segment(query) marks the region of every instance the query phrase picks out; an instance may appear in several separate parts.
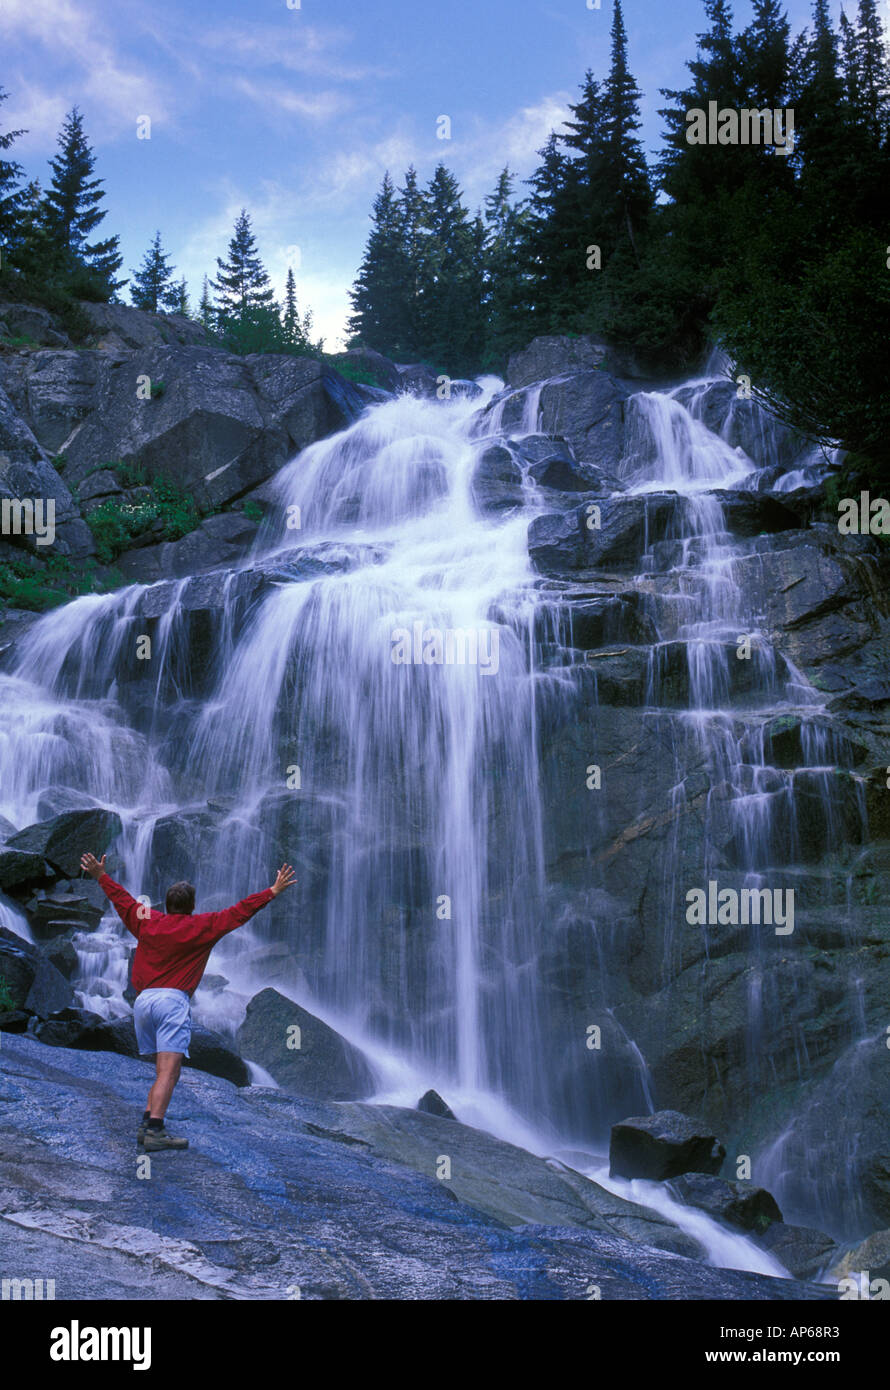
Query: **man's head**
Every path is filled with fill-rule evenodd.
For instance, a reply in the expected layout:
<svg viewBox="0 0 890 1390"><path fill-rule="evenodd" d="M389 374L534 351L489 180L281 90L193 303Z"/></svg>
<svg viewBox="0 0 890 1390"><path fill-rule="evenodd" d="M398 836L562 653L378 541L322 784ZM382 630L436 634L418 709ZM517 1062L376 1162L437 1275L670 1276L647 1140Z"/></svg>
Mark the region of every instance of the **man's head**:
<svg viewBox="0 0 890 1390"><path fill-rule="evenodd" d="M190 882L180 881L171 886L167 891L165 904L167 914L173 915L193 913L195 904L195 888Z"/></svg>

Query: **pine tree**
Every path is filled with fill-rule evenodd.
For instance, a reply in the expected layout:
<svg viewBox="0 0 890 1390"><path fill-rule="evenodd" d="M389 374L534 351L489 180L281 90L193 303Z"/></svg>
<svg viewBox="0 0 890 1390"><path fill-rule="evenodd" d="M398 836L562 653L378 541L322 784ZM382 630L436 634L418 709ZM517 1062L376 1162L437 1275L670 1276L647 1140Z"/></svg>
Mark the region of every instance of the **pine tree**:
<svg viewBox="0 0 890 1390"><path fill-rule="evenodd" d="M172 292L165 302L168 311L189 318L191 314L186 277L183 276L179 282L173 286Z"/></svg>
<svg viewBox="0 0 890 1390"><path fill-rule="evenodd" d="M160 231L157 231L154 238L144 255L141 267L132 270L130 294L133 305L137 308L152 312L159 312L164 306L172 309L177 300L177 288L173 283L173 267L170 263L169 257L162 249Z"/></svg>
<svg viewBox="0 0 890 1390"><path fill-rule="evenodd" d="M198 310L198 319L209 332L214 330L216 318L216 310L210 292L208 277L205 273L202 284L202 292Z"/></svg>
<svg viewBox="0 0 890 1390"><path fill-rule="evenodd" d="M509 352L523 345L530 336L529 317L530 273L524 262L527 206L513 202L514 177L506 166L501 172L494 190L484 200L486 235L484 252L485 272L485 304L487 323L485 366L503 371Z"/></svg>
<svg viewBox="0 0 890 1390"><path fill-rule="evenodd" d="M223 315L243 320L256 310L269 310L274 302L274 292L271 288L268 275L259 256L248 213L243 208L236 220L234 232L229 244L227 261L217 257L218 278L210 283L219 300L219 312Z"/></svg>
<svg viewBox="0 0 890 1390"><path fill-rule="evenodd" d="M293 351L304 352L312 350L314 346L311 341L312 321L312 312L309 308L301 319L298 308L295 280L292 268L289 267L286 281L285 298L281 320L284 346Z"/></svg>
<svg viewBox="0 0 890 1390"><path fill-rule="evenodd" d="M750 106L755 108L784 109L788 102L790 25L780 0L753 0L754 19L740 37L739 48L743 90Z"/></svg>
<svg viewBox="0 0 890 1390"><path fill-rule="evenodd" d="M418 184L416 170L412 164L406 173L404 187L400 189L398 205L401 230L401 242L405 265L406 278L400 327L404 344L404 355L410 359L423 353L424 332L423 325L424 308L423 301L425 277L424 262L428 229L428 211L426 199Z"/></svg>
<svg viewBox="0 0 890 1390"><path fill-rule="evenodd" d="M118 250L119 237L115 236L90 244L89 237L105 217L105 209L99 206L104 196L103 179L92 177L95 167L95 157L84 133L83 118L75 106L67 116L58 137L59 152L50 162L52 178L45 200L47 225L52 236L57 240L65 262L76 277L78 266L86 270L87 277L78 276L78 281L109 298L127 281L113 279L123 260Z"/></svg>
<svg viewBox="0 0 890 1390"><path fill-rule="evenodd" d="M443 164L436 168L424 195L427 233L422 252L420 317L423 355L435 366L444 366L465 372L481 361L484 338L482 298L484 225L480 216L470 224L457 180Z"/></svg>
<svg viewBox="0 0 890 1390"><path fill-rule="evenodd" d="M535 333L568 331L573 328L572 316L578 305L578 287L583 265L582 250L596 237L591 230L579 239L577 229L584 224L581 210L581 165L562 152L556 134L552 133L538 153L542 161L527 183L531 189L524 239L525 257L533 282L529 309Z"/></svg>
<svg viewBox="0 0 890 1390"><path fill-rule="evenodd" d="M351 342L368 346L389 356L398 356L411 350L410 318L412 307L408 256L406 252L402 214L392 181L387 170L373 206L372 225L360 270L349 293L354 309L347 326Z"/></svg>
<svg viewBox="0 0 890 1390"><path fill-rule="evenodd" d="M24 172L22 166L15 161L0 158L0 271L5 268L9 248L14 245L21 230L21 220L24 192L20 187ZM27 132L22 129L0 132L0 153L9 150L17 139ZM0 106L10 95L0 86Z"/></svg>
<svg viewBox="0 0 890 1390"><path fill-rule="evenodd" d="M611 63L602 98L603 144L600 188L614 204L614 215L624 226L635 258L639 264L637 238L652 208L653 199L648 170L642 144L636 133L641 127L639 105L642 95L628 68L627 37L620 0L615 0L611 36Z"/></svg>
<svg viewBox="0 0 890 1390"><path fill-rule="evenodd" d="M890 137L890 61L884 27L876 8L876 0L859 0L855 46L860 114L876 148L881 145Z"/></svg>

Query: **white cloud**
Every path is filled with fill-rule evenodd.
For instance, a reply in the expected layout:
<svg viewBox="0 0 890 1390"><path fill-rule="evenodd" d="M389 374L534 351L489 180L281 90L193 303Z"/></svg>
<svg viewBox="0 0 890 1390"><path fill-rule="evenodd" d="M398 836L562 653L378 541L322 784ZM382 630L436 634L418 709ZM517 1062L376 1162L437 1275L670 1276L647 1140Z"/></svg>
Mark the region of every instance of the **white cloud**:
<svg viewBox="0 0 890 1390"><path fill-rule="evenodd" d="M303 117L318 122L328 120L346 110L350 103L346 97L334 91L315 93L301 93L290 88L264 83L260 84L243 77L235 80L233 87L252 101L273 121L280 115Z"/></svg>
<svg viewBox="0 0 890 1390"><path fill-rule="evenodd" d="M169 90L158 79L119 54L111 38L107 19L79 0L2 0L0 7L0 33L9 54L18 45L33 60L33 45L38 45L62 68L52 91L19 77L7 108L8 115L30 122L32 144L58 132L59 116L78 103L87 118L89 139L94 143L135 131L136 118L143 113L162 120L175 104Z"/></svg>

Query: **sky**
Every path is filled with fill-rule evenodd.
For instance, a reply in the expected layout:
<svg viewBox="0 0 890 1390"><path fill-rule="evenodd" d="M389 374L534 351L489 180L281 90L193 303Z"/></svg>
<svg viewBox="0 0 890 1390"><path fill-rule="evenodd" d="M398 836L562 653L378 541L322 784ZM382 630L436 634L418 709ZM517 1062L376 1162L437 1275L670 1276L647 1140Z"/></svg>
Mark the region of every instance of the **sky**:
<svg viewBox="0 0 890 1390"><path fill-rule="evenodd" d="M473 214L506 163L521 181L538 163L536 152L565 116L589 67L599 78L607 73L613 0L540 0L264 0L0 0L0 84L10 93L0 112L3 129L26 127L13 152L28 176L46 183L60 125L71 106L78 104L106 191L107 216L97 235L120 234L124 276L138 265L156 229L196 303L204 273L215 274L242 205L250 214L260 253L279 296L292 264L301 311L309 307L328 351L341 350L352 285L370 229L370 208L387 168L398 185L412 162L425 185L440 161L456 175ZM642 136L650 153L658 149L660 87L679 87L704 21L701 0L623 0L631 68L644 94ZM810 0L788 0L787 9L795 31L809 21ZM738 26L750 19L749 0L736 0ZM450 139L440 139L443 115L450 120Z"/></svg>

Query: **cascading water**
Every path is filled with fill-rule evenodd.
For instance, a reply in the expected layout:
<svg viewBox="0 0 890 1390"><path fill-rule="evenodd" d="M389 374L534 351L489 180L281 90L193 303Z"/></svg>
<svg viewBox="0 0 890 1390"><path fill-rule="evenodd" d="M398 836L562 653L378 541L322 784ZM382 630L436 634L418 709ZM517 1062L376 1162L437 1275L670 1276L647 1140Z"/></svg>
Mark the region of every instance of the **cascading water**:
<svg viewBox="0 0 890 1390"><path fill-rule="evenodd" d="M252 993L270 983L292 995L364 1047L378 1068L381 1096L410 1103L430 1084L443 1091L460 1116L539 1149L584 1141L595 1149L620 1113L605 1092L592 1130L579 1135L572 1106L551 1087L539 955L549 924L539 752L541 592L527 554L528 520L547 503L526 477L526 506L502 516L480 516L473 501L473 473L480 451L497 434L503 401L481 422L497 383L486 381L482 396L435 403L406 396L372 407L348 429L305 450L279 473L256 551L239 571L219 577L211 632L198 625L200 587L214 576L79 599L33 625L13 670L0 677L0 812L19 827L73 806L112 805L125 827L115 850L124 883L158 901L170 880L188 875L205 910L263 886L284 857L298 868L298 890L217 948L196 1012L213 1026L235 1028ZM815 692L751 625L733 567L740 550L727 533L720 493L756 476L756 465L696 417L698 382L685 395L641 392L628 403L631 430L621 478L630 496L673 490L682 500L674 533L649 544L641 576L654 629L643 718L659 726L675 761L675 803L685 798L684 769L692 757L709 768L702 877L712 872L713 822L729 819L739 873L747 886L759 887L763 868L788 861L787 836L794 835L794 770L770 767L762 729L778 711L803 718L806 763L831 835L831 769L839 759ZM127 942L114 916L78 941L81 998L100 1012L122 1012ZM758 937L749 942L761 984L750 992L750 1084L761 1079L763 1019L771 1000ZM673 927L684 911L670 837L662 857L665 979L675 971ZM687 708L666 708L662 695L680 650L687 665ZM629 1036L635 1078L627 1108L653 1107L644 1060ZM747 631L754 645L740 704L736 641ZM535 432L541 391L525 391L520 435ZM566 666L548 674L549 698L566 698L574 676ZM610 978L609 933L596 922L603 980ZM137 639L149 633L151 660L137 657ZM203 638L204 664L194 662L195 631Z"/></svg>

